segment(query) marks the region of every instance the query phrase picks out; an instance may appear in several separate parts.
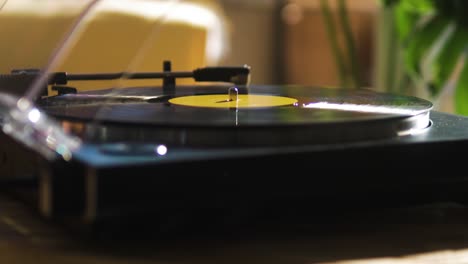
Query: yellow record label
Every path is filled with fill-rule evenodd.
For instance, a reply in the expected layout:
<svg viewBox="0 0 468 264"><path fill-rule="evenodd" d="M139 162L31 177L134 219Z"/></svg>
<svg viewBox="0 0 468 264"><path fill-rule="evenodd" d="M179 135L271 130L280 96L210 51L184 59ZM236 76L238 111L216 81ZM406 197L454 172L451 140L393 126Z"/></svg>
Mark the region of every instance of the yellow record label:
<svg viewBox="0 0 468 264"><path fill-rule="evenodd" d="M270 107L292 105L298 102L293 98L278 96L266 95L244 94L240 94L235 97L238 99L230 100L228 95L224 94L215 94L213 95L201 95L185 96L173 98L169 100L170 103L178 105L198 107L223 108L249 108Z"/></svg>

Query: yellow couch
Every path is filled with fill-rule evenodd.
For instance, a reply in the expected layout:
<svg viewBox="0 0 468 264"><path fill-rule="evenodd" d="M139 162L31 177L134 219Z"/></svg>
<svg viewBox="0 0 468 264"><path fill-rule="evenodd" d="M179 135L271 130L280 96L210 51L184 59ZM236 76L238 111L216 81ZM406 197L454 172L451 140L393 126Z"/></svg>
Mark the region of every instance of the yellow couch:
<svg viewBox="0 0 468 264"><path fill-rule="evenodd" d="M215 1L207 0L188 1L138 0L104 0L97 2L79 24L77 29L68 42L61 43L80 14L91 2L71 0L17 0L7 2L0 12L0 34L3 38L0 42L0 73L9 73L12 69L33 68L45 68L50 65L49 71L65 71L71 73L89 73L131 71L162 71L163 60L171 60L173 71L188 71L199 67L216 65L223 55L223 48L227 38L223 13ZM133 85L151 85L160 84L160 80L152 80L124 81L77 81L69 84L81 90ZM50 64L53 55L58 49L60 56ZM192 79L180 79L177 83L192 83Z"/></svg>

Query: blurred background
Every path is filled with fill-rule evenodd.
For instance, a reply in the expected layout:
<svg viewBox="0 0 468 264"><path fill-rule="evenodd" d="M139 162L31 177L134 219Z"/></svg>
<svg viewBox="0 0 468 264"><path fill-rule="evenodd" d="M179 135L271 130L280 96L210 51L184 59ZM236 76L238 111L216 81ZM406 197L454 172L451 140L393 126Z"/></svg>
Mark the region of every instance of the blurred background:
<svg viewBox="0 0 468 264"><path fill-rule="evenodd" d="M231 25L235 25L231 33L231 51L223 62L236 64L244 61L253 66L253 82L272 84L277 83L287 83L305 85L339 86L339 77L336 71L334 58L319 0L281 1L275 1L221 0L223 8ZM375 37L378 16L378 2L374 0L355 0L347 2L352 30L357 44L358 58L362 66L361 73L365 86L371 86L373 78L373 65ZM336 13L337 1L329 1L330 11ZM343 35L339 34L337 36L340 45L344 45Z"/></svg>
<svg viewBox="0 0 468 264"><path fill-rule="evenodd" d="M0 33L4 37L0 43L0 71L5 72L20 68L43 68L49 66L49 70L73 72L107 72L128 70L139 71L161 71L164 59L172 61L172 70L186 71L205 66L238 66L246 64L252 68L251 84L286 84L348 88L363 87L384 91L413 95L433 100L437 109L446 112L456 112L453 103L453 89L441 89L435 94L422 83L413 82L409 85L404 72L404 61L400 61L401 46L395 29L399 23L395 21L397 5L413 7L417 1L406 1L356 0L193 0L189 1L151 0L98 0L67 42L62 41L80 15L94 1L34 0L4 0L0 14ZM102 82L84 82L77 85L81 90L103 88L109 84ZM348 58L349 67L341 67L338 53ZM61 51L51 65L50 61L59 46ZM138 85L156 84L152 81L138 81ZM178 83L190 83L190 80L182 80ZM418 1L429 5L430 0Z"/></svg>

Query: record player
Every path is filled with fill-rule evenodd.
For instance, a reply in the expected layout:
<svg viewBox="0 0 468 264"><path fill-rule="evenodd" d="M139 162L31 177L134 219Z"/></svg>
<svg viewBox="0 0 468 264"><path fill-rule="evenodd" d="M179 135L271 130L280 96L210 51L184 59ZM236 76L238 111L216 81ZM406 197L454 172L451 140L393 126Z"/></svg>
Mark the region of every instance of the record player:
<svg viewBox="0 0 468 264"><path fill-rule="evenodd" d="M435 111L431 102L421 98L380 92L370 89L327 88L280 84L266 85L250 83L250 66L205 67L187 71L172 70L171 61L163 61L162 71L147 72L75 73L28 69L15 69L0 76L2 140L0 148L2 155L1 179L6 183L6 191L14 191L34 204L43 217L70 221L90 225L163 216L183 212L195 212L228 214L234 210L278 211L294 209L314 214L327 211L337 213L350 209L445 200L465 202L467 186L464 175L453 171L463 169L458 158L468 154L468 117ZM113 80L114 79L161 79L162 85L130 87L112 87L83 91L69 83L75 81ZM197 82L192 85L178 84L180 78L191 78ZM49 88L57 94L48 94Z"/></svg>
<svg viewBox="0 0 468 264"><path fill-rule="evenodd" d="M170 71L170 62L164 62L164 72L128 74L128 78L163 78L163 85L152 87L131 87L80 92L66 84L70 79L90 80L121 77L123 73L72 74L60 72L48 75L48 81L59 94L27 101L24 97L18 100L7 94L1 99L15 109L2 117L3 127L2 143L6 179L20 179L26 175L34 179L28 191L44 217L72 219L82 224L91 224L185 211L210 212L235 208L257 208L252 210L295 208L306 211L324 209L338 212L353 208L418 203L437 200L465 200L465 177L452 169L461 169L456 160L468 151L468 118L435 111L431 102L415 97L395 95L364 89L357 90L287 85L253 85L249 83L250 67L207 67L188 72ZM2 78L8 82L37 73L33 71L14 71ZM177 79L187 77L211 83L198 85L176 85ZM30 168L23 167L32 160L37 160Z"/></svg>

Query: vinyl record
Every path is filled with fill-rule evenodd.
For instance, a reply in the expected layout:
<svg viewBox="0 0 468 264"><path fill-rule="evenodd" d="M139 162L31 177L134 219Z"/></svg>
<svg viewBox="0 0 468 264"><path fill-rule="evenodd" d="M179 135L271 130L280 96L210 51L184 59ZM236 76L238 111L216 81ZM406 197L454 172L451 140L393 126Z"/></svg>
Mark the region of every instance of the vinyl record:
<svg viewBox="0 0 468 264"><path fill-rule="evenodd" d="M430 125L429 113L432 108L431 102L415 97L394 95L365 89L356 90L297 86L259 86L235 87L235 93L232 86L182 86L177 88L175 94L164 94L159 87L137 87L118 89L99 90L90 92L64 95L46 98L40 104L44 111L69 125L73 123L80 128L76 133L88 140L107 141L129 140L134 141L153 141L170 145L200 147L234 147L279 146L305 144L326 144L381 139L399 136L422 131Z"/></svg>

